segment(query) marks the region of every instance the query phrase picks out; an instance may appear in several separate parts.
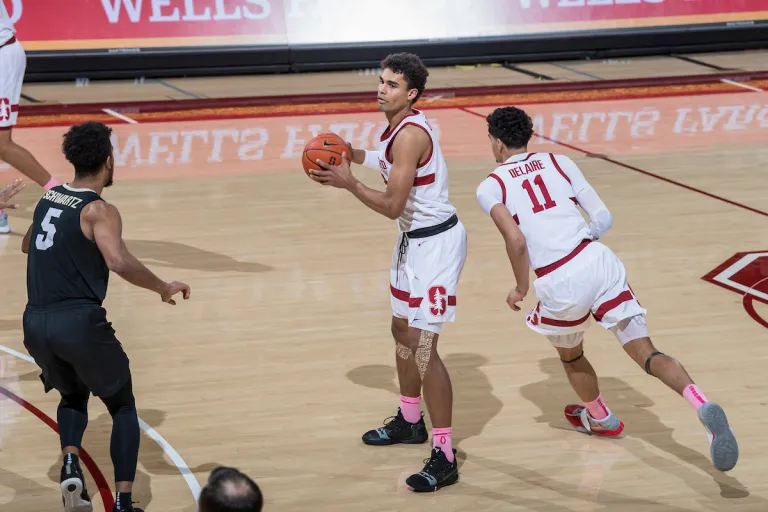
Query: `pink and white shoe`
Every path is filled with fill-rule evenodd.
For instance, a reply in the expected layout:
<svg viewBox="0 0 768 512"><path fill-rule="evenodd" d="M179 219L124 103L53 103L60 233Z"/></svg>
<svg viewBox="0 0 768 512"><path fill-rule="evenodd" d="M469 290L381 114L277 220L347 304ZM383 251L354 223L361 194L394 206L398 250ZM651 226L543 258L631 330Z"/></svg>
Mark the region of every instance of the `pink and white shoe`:
<svg viewBox="0 0 768 512"><path fill-rule="evenodd" d="M624 428L624 424L611 412L609 416L600 420L593 419L584 405L576 404L570 404L565 407L565 416L569 423L574 426L577 431L591 435L603 437L616 437L620 435Z"/></svg>

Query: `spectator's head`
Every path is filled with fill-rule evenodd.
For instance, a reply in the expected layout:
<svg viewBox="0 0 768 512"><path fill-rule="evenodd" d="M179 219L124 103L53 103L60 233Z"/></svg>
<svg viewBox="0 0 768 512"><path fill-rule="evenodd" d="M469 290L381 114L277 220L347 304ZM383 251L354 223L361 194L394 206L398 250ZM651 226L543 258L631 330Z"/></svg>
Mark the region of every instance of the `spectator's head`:
<svg viewBox="0 0 768 512"><path fill-rule="evenodd" d="M237 469L228 467L218 467L212 471L206 484L201 493L199 501L199 512L261 512L263 505L263 495L255 482Z"/></svg>

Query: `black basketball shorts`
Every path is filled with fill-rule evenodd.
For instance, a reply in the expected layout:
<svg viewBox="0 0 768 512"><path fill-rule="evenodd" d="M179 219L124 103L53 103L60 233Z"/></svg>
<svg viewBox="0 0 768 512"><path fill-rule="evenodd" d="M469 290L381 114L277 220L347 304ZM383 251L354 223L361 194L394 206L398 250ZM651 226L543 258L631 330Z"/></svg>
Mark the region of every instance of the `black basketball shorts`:
<svg viewBox="0 0 768 512"><path fill-rule="evenodd" d="M42 370L42 378L46 393L53 388L65 395L91 393L100 398L107 398L118 392L130 379L129 360L116 336L111 324L107 321L105 309L94 304L58 309L37 309L29 307L25 310L23 318L24 344L30 354Z"/></svg>

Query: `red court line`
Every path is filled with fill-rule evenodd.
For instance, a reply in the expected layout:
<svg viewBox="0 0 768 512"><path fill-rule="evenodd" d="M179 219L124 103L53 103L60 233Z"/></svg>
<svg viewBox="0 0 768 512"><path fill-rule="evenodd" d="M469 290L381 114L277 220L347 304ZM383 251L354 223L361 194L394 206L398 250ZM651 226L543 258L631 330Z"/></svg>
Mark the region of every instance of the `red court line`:
<svg viewBox="0 0 768 512"><path fill-rule="evenodd" d="M124 114L143 112L161 112L216 108L229 108L283 105L288 105L370 101L373 106L375 99L375 91L359 91L355 92L291 95L263 96L169 100L157 100L134 102L120 102L73 104L48 104L26 105L23 112L32 115L102 114L105 107ZM706 84L718 83L723 79L738 81L748 81L768 78L768 71L740 71L736 72L678 76L566 82L519 84L467 87L457 87L429 89L424 97L424 101L434 96L465 97L490 95L580 91L588 90Z"/></svg>
<svg viewBox="0 0 768 512"><path fill-rule="evenodd" d="M161 115L150 117L138 117L144 114L150 114L154 112L138 112L126 110L119 112L118 106L111 109L126 115L133 115L138 124L173 122L186 122L220 120L318 116L356 114L371 114L375 109L372 102L372 108L365 107L331 108L325 111L309 112L254 112L213 114L203 114L180 117L172 114L174 112L184 112L186 109L170 110L167 115ZM641 95L623 94L607 95L603 97L589 98L558 98L516 101L514 105L591 102L633 100L649 98L657 98L727 94L746 94L752 92L742 88L735 88L731 90L677 91L673 92L646 93ZM425 111L476 108L499 106L499 100L488 102L475 102L465 105L440 105L436 106L420 105L419 109ZM83 118L76 120L55 121L33 124L25 124L13 126L15 130L26 129L71 126L87 119ZM128 124L120 119L101 112L106 124ZM28 116L34 118L35 113Z"/></svg>
<svg viewBox="0 0 768 512"><path fill-rule="evenodd" d="M546 136L536 133L536 136L554 143L584 154L588 156L594 157L639 173L691 191L746 210L763 216L768 217L768 212L763 211L725 198L685 184L622 162L613 159L603 155L598 155L584 149L565 143L556 140ZM480 117L485 120L486 116L463 107L459 107L458 109L474 116Z"/></svg>
<svg viewBox="0 0 768 512"><path fill-rule="evenodd" d="M112 495L109 485L99 468L87 452L81 448L80 453L80 457L96 483L100 493L105 508L105 512L111 512L114 505L114 501ZM38 408L33 405L2 386L0 386L0 394L4 395L18 404L30 412L57 433L59 432L57 423Z"/></svg>

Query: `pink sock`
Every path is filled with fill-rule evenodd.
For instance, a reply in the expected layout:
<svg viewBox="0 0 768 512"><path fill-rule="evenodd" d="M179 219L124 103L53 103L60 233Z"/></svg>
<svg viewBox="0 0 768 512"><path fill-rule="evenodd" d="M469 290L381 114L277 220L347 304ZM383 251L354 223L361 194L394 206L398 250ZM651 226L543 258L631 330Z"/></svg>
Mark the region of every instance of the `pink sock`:
<svg viewBox="0 0 768 512"><path fill-rule="evenodd" d="M420 405L421 397L408 397L401 395L400 398L400 409L405 420L410 423L418 423L421 417Z"/></svg>
<svg viewBox="0 0 768 512"><path fill-rule="evenodd" d="M432 432L433 434L433 448L440 448L446 456L449 462L454 462L454 456L452 448L452 428L433 428Z"/></svg>
<svg viewBox="0 0 768 512"><path fill-rule="evenodd" d="M691 384L683 390L683 395L690 404L698 411L699 407L708 401L707 399L701 391L695 384Z"/></svg>
<svg viewBox="0 0 768 512"><path fill-rule="evenodd" d="M47 191L55 187L60 185L60 183L53 177L51 177L48 183L43 187L45 191Z"/></svg>
<svg viewBox="0 0 768 512"><path fill-rule="evenodd" d="M588 410L592 418L599 420L603 419L610 415L610 411L605 404L600 393L595 400L584 404Z"/></svg>

